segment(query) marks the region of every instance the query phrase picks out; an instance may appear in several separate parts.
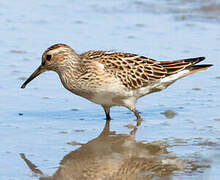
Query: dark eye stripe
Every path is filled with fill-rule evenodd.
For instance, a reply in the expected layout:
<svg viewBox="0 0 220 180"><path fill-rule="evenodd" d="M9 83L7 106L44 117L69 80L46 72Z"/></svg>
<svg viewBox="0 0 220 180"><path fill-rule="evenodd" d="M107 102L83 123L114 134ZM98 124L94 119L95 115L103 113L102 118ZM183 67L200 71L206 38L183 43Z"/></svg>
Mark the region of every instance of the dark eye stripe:
<svg viewBox="0 0 220 180"><path fill-rule="evenodd" d="M51 57L53 57L49 54L46 55L46 60L51 60Z"/></svg>

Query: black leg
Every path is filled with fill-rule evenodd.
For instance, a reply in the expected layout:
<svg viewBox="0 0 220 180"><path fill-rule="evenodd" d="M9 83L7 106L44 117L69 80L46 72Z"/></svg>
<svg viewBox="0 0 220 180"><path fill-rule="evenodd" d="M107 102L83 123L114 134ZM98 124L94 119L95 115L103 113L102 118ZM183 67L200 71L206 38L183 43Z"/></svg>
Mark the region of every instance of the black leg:
<svg viewBox="0 0 220 180"><path fill-rule="evenodd" d="M133 108L132 113L133 111L137 119L137 126L140 126L142 122L142 119L139 113L135 108L134 110Z"/></svg>
<svg viewBox="0 0 220 180"><path fill-rule="evenodd" d="M136 110L133 111L138 120L142 120L142 119L138 111Z"/></svg>
<svg viewBox="0 0 220 180"><path fill-rule="evenodd" d="M106 120L111 120L110 114L108 114L110 113L106 114Z"/></svg>
<svg viewBox="0 0 220 180"><path fill-rule="evenodd" d="M111 120L110 113L110 107L108 106L103 106L106 116L106 120Z"/></svg>

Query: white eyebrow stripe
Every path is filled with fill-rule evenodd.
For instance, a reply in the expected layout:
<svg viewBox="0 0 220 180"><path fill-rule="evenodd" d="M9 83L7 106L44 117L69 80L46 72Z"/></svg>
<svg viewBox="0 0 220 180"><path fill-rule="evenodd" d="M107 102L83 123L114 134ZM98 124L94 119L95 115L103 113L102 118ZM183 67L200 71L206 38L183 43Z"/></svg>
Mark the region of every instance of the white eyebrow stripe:
<svg viewBox="0 0 220 180"><path fill-rule="evenodd" d="M64 47L60 47L52 50L50 50L46 53L51 54L56 54L60 52L68 50L68 48Z"/></svg>

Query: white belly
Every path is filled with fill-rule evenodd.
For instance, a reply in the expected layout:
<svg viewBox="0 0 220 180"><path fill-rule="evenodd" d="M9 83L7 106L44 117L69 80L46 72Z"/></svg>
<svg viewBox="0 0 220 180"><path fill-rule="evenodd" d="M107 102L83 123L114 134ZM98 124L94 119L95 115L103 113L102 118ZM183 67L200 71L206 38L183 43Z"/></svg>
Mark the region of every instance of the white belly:
<svg viewBox="0 0 220 180"><path fill-rule="evenodd" d="M119 88L115 87L117 88L105 89L100 89L98 90L94 93L93 94L89 100L97 104L105 105L110 106L123 106L124 104L124 100L133 96L133 92L131 91L126 91L126 90L122 88Z"/></svg>

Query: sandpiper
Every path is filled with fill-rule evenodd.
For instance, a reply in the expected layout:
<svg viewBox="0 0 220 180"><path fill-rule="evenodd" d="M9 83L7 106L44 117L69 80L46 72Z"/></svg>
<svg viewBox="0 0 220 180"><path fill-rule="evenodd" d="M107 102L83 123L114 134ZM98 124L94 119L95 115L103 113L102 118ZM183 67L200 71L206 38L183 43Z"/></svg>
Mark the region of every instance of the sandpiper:
<svg viewBox="0 0 220 180"><path fill-rule="evenodd" d="M106 115L106 119L110 120L110 108L113 106L123 106L129 109L134 113L138 120L142 118L141 117L136 109L136 103L139 98L148 94L162 90L166 88L178 79L197 72L205 70L212 66L211 64L194 65L205 59L205 57L200 57L180 60L168 61L158 61L139 55L128 53L92 50L78 55L70 46L63 44L55 44L47 49L42 56L42 63L23 84L20 88L24 88L28 83L43 72L51 70L57 72L64 87L68 90L75 94L83 97L97 104L101 104L104 109Z"/></svg>

